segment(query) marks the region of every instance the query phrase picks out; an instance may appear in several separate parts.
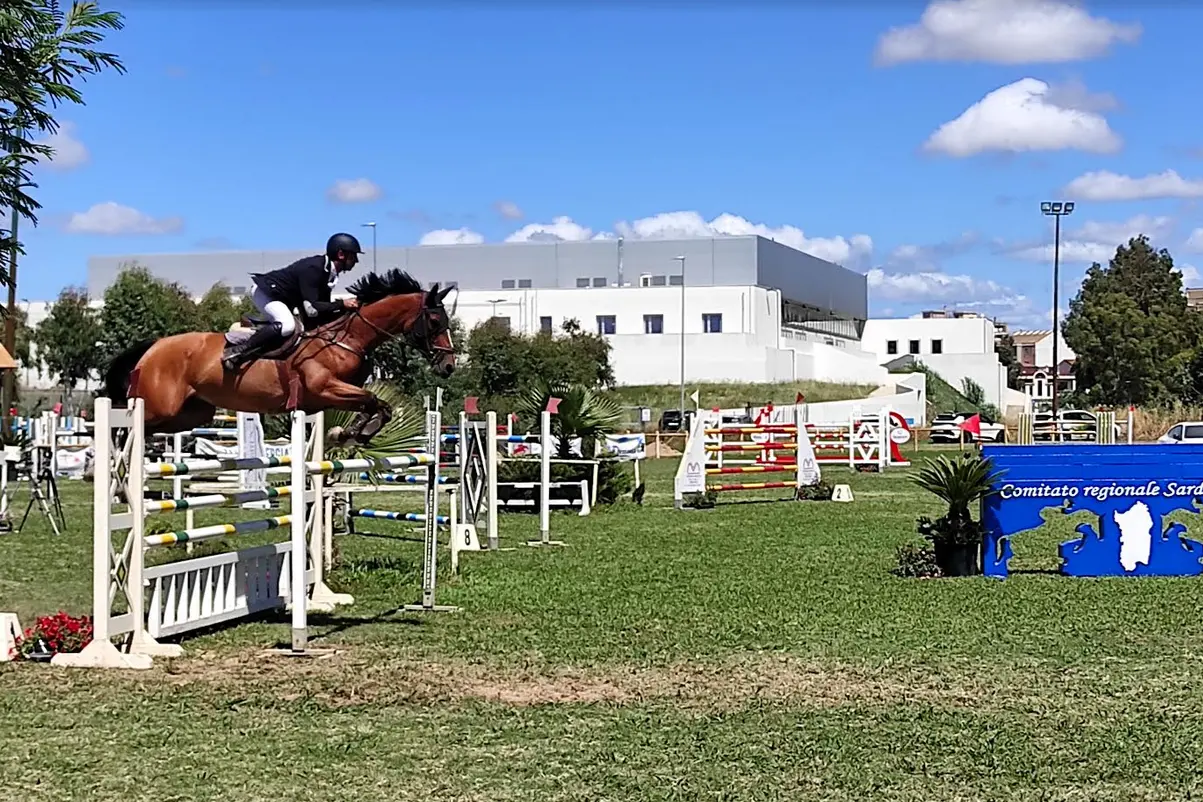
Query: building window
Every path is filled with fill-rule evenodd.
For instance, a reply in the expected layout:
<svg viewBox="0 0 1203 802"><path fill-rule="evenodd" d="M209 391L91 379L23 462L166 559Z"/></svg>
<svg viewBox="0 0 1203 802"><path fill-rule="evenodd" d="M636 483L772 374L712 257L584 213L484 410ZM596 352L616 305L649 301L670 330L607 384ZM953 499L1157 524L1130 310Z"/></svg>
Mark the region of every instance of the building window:
<svg viewBox="0 0 1203 802"><path fill-rule="evenodd" d="M230 294L236 296L242 296L247 294L247 288L244 286L235 286L230 289Z"/></svg>
<svg viewBox="0 0 1203 802"><path fill-rule="evenodd" d="M590 280L587 278L576 278L576 288L588 288L590 285Z"/></svg>
<svg viewBox="0 0 1203 802"><path fill-rule="evenodd" d="M507 332L510 331L511 325L511 318L507 316L503 317L499 316L495 316L490 319L494 324L500 327Z"/></svg>
<svg viewBox="0 0 1203 802"><path fill-rule="evenodd" d="M1020 360L1023 365L1033 366L1035 362L1035 344L1026 344L1021 346Z"/></svg>
<svg viewBox="0 0 1203 802"><path fill-rule="evenodd" d="M532 279L519 279L518 282L518 287L524 289L528 289L532 287Z"/></svg>
<svg viewBox="0 0 1203 802"><path fill-rule="evenodd" d="M722 333L722 317L721 313L704 313L702 316L703 329L704 333Z"/></svg>
<svg viewBox="0 0 1203 802"><path fill-rule="evenodd" d="M501 289L514 289L516 286L516 281L512 279L503 279L501 282Z"/></svg>
<svg viewBox="0 0 1203 802"><path fill-rule="evenodd" d="M654 286L662 287L667 285L667 276L663 275L657 276L651 276L651 285Z"/></svg>
<svg viewBox="0 0 1203 802"><path fill-rule="evenodd" d="M616 326L616 319L614 315L596 315L598 333L604 335L611 335L615 334Z"/></svg>
<svg viewBox="0 0 1203 802"><path fill-rule="evenodd" d="M606 287L608 283L606 278L602 277L594 277L592 280L592 286L595 288L602 288Z"/></svg>
<svg viewBox="0 0 1203 802"><path fill-rule="evenodd" d="M540 316L540 331L545 334L552 334L552 317L548 316Z"/></svg>
<svg viewBox="0 0 1203 802"><path fill-rule="evenodd" d="M887 354L892 355L898 354L898 340L889 340L886 344Z"/></svg>
<svg viewBox="0 0 1203 802"><path fill-rule="evenodd" d="M909 354L915 355L920 353L920 341L916 339L917 340L909 340Z"/></svg>
<svg viewBox="0 0 1203 802"><path fill-rule="evenodd" d="M942 354L942 339L933 339L931 342L931 354Z"/></svg>
<svg viewBox="0 0 1203 802"><path fill-rule="evenodd" d="M663 315L659 314L643 316L645 334L663 334Z"/></svg>
<svg viewBox="0 0 1203 802"><path fill-rule="evenodd" d="M680 274L673 274L668 276L668 282L670 286L681 286L683 283L683 276Z"/></svg>

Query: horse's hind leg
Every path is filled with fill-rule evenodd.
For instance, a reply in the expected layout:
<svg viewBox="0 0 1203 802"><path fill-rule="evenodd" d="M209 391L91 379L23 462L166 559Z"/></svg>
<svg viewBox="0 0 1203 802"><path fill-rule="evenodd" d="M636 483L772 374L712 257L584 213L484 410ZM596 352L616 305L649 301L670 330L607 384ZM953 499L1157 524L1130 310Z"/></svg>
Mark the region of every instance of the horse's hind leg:
<svg viewBox="0 0 1203 802"><path fill-rule="evenodd" d="M335 428L330 430L328 437L332 444L340 444L351 441L364 445L391 419L392 411L373 394L358 386L337 380L330 380L324 384L319 392L313 394L313 400L319 408L333 408L354 411L360 413L345 431Z"/></svg>

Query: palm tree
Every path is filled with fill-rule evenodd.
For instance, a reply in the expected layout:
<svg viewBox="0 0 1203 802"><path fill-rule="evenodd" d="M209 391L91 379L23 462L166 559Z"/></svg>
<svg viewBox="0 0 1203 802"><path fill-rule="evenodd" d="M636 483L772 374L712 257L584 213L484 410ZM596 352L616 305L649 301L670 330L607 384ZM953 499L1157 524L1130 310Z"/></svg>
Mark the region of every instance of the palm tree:
<svg viewBox="0 0 1203 802"><path fill-rule="evenodd" d="M571 441L576 438L581 438L581 455L588 459L595 453L597 440L614 431L621 419L621 409L617 402L584 385L545 381L537 384L520 397L516 405L518 414L528 420L538 420L552 396L561 399L555 414L551 416L552 436L558 438L557 459L572 459Z"/></svg>
<svg viewBox="0 0 1203 802"><path fill-rule="evenodd" d="M54 157L54 149L44 141L60 129L52 110L65 102L83 105L83 95L74 84L109 69L123 74L126 68L115 54L93 49L104 40L105 32L123 28L123 16L117 12L102 12L94 1L75 1L66 12L58 0L6 0L0 18L0 114L0 206L11 211L7 227L0 222L0 251L8 260L0 269L0 279L9 286L7 309L0 309L5 319L3 344L11 354L16 350L16 338L17 256L23 252L18 236L18 223L22 218L36 226L40 204L28 191L38 186L32 181L31 168L40 160ZM6 371L3 381L3 398L0 402L0 415L7 424L8 410L16 394L15 371Z"/></svg>

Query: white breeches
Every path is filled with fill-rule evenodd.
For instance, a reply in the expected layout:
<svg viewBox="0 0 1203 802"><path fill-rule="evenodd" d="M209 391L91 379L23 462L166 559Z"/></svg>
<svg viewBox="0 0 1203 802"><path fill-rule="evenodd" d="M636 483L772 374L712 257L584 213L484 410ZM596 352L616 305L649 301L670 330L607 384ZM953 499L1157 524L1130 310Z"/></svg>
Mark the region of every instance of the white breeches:
<svg viewBox="0 0 1203 802"><path fill-rule="evenodd" d="M281 335L285 337L289 336L294 332L296 323L294 315L285 303L277 300L272 300L261 288L256 287L252 295L252 300L256 307L279 325Z"/></svg>

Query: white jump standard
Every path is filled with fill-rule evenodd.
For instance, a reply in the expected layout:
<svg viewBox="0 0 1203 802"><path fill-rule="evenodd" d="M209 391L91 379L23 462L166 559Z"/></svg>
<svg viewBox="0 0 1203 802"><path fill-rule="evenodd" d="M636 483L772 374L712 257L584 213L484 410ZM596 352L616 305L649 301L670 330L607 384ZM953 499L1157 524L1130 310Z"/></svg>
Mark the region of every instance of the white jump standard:
<svg viewBox="0 0 1203 802"><path fill-rule="evenodd" d="M436 457L426 453L376 459L306 460L307 455L321 456L324 444L322 416L293 412L290 455L279 457L215 459L172 463L145 463L144 409L141 399L132 399L128 409L112 409L109 399L96 400L93 571L93 640L81 653L56 655L51 662L64 666L150 668L153 656L180 656L182 646L159 643L158 639L234 620L271 609L291 607L291 654L308 655L308 610L331 610L335 605L353 603L351 596L333 593L324 584L322 503L319 477L348 471L394 469L425 464L432 473L426 506L432 511L437 470ZM148 476L197 475L221 471L275 469L286 465L291 475L289 488L270 488L149 502L143 496ZM160 535L145 535L146 514L201 508L233 506L273 498L289 499L289 514L255 521L191 528ZM145 551L150 547L288 527L290 541L145 568ZM115 513L111 506L115 496L125 500L129 511ZM113 549L112 532L125 533L121 549ZM433 515L426 523L427 540L435 538ZM124 635L126 651L119 650L110 639ZM114 601L128 609L115 611Z"/></svg>

